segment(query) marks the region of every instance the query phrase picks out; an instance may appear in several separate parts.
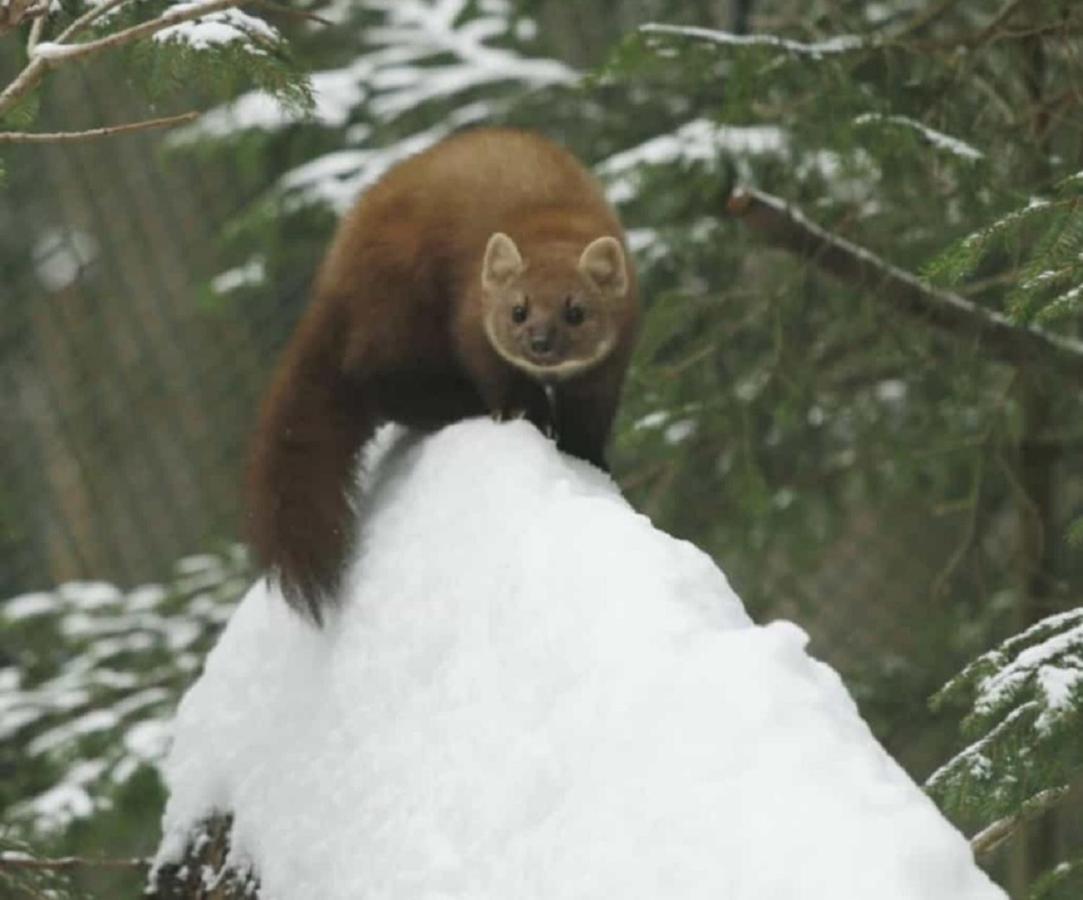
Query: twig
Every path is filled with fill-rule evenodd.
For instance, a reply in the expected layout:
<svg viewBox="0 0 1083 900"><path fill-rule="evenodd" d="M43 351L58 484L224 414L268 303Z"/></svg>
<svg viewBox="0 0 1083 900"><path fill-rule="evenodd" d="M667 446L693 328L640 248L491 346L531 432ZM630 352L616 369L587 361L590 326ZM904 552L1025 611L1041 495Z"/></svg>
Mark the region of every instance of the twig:
<svg viewBox="0 0 1083 900"><path fill-rule="evenodd" d="M924 29L941 17L959 0L941 0L941 2L921 12L911 20L905 23L902 28L892 34L893 39L898 40Z"/></svg>
<svg viewBox="0 0 1083 900"><path fill-rule="evenodd" d="M1001 26L1009 20L1022 5L1029 0L1007 0L986 26L978 34L972 43L976 46L980 45L991 38Z"/></svg>
<svg viewBox="0 0 1083 900"><path fill-rule="evenodd" d="M929 594L935 599L940 599L950 579L962 562L973 545L977 531L977 522L981 501L984 472L984 457L978 453L972 480L971 488L964 507L968 512L967 522L962 538L951 554L944 566L934 579Z"/></svg>
<svg viewBox="0 0 1083 900"><path fill-rule="evenodd" d="M11 0L0 8L0 36L18 27L25 22L30 20L39 21L47 15L49 7L47 0Z"/></svg>
<svg viewBox="0 0 1083 900"><path fill-rule="evenodd" d="M62 871L89 868L132 869L149 869L153 861L148 858L105 858L95 859L82 857L42 858L19 852L8 851L0 853L0 870L12 870L17 869Z"/></svg>
<svg viewBox="0 0 1083 900"><path fill-rule="evenodd" d="M118 125L101 127L82 131L42 133L14 132L0 132L0 143L55 143L72 142L131 133L145 130L174 127L194 121L202 113L191 111L183 114Z"/></svg>
<svg viewBox="0 0 1083 900"><path fill-rule="evenodd" d="M1016 832L1020 827L1058 803L1068 794L1070 788L1063 786L1048 789L1037 794L1025 801L1017 812L996 821L971 838L970 843L972 851L977 858L988 855Z"/></svg>
<svg viewBox="0 0 1083 900"><path fill-rule="evenodd" d="M1036 327L1015 325L1003 315L983 308L955 293L937 289L861 247L820 227L781 199L756 190L746 190L733 193L727 204L727 211L764 235L769 243L809 260L827 273L868 290L871 296L895 310L919 319L958 339L978 340L994 359L1016 366L1045 365L1055 367L1083 380L1083 341L1050 333Z"/></svg>
<svg viewBox="0 0 1083 900"><path fill-rule="evenodd" d="M131 0L106 0L106 2L92 7L74 21L63 31L58 36L57 40L61 42L67 41L81 33L98 19Z"/></svg>
<svg viewBox="0 0 1083 900"><path fill-rule="evenodd" d="M334 23L330 20L307 10L297 10L272 0L249 0L245 5L259 8L285 16L315 22L324 26L331 27Z"/></svg>
<svg viewBox="0 0 1083 900"><path fill-rule="evenodd" d="M34 48L39 41L47 18L47 12L36 17L31 26L27 42L27 52L28 56L32 55Z"/></svg>

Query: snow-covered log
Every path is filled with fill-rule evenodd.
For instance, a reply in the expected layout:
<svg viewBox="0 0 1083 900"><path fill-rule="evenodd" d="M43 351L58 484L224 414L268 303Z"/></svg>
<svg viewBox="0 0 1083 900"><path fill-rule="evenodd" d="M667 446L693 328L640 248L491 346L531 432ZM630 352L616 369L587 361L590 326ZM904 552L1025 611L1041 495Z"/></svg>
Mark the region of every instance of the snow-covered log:
<svg viewBox="0 0 1083 900"><path fill-rule="evenodd" d="M460 423L427 438L386 439L368 469L365 525L338 613L319 631L297 618L263 581L250 590L180 709L166 774L170 794L158 864L180 863L198 826L216 813L233 815L227 865L258 880L263 900L622 898L626 900L993 900L1004 896L974 864L966 841L875 741L835 672L805 653L805 634L790 622L754 625L713 561L694 547L660 532L628 506L608 476L561 454L529 424Z"/></svg>

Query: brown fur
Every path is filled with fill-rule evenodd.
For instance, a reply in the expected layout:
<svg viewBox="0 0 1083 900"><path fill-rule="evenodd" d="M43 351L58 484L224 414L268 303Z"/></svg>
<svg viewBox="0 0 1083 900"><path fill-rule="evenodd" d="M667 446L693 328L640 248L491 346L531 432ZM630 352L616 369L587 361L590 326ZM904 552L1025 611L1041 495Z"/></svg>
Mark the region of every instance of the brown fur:
<svg viewBox="0 0 1083 900"><path fill-rule="evenodd" d="M367 192L344 219L318 274L312 301L282 359L267 396L248 471L251 542L262 563L277 574L288 602L320 622L322 608L333 600L352 534L352 512L348 498L356 453L383 420L426 429L487 412L499 416L523 414L542 429L555 431L560 448L604 468L604 452L639 319L635 280L629 263L623 293L614 296L581 265L584 248L602 235L624 240L621 225L588 172L566 151L540 136L511 130L485 129L462 133L395 167ZM511 314L492 305L530 300L532 321L557 322L573 294L586 308L593 327L611 336L613 348L584 370L555 379L555 416L551 416L539 371L523 369L494 348L485 317ZM502 282L496 295L481 283L488 240L498 231L511 237L525 264ZM575 332L554 353L581 354L585 331ZM520 339L494 320L501 342Z"/></svg>

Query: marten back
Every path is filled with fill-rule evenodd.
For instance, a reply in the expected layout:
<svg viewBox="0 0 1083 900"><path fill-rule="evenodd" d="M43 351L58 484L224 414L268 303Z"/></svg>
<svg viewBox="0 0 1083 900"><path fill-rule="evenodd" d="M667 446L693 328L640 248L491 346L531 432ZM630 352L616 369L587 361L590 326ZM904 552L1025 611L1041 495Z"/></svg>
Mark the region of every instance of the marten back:
<svg viewBox="0 0 1083 900"><path fill-rule="evenodd" d="M381 268L438 270L419 275L445 275L459 280L471 278L480 266L487 240L496 231L506 231L516 238L544 237L546 230L566 241L586 241L601 234L623 235L623 229L594 179L566 149L538 135L510 129L480 129L459 134L396 166L366 192L343 220L319 273L316 295L352 292L359 273L359 255L369 250L382 254Z"/></svg>
<svg viewBox="0 0 1083 900"><path fill-rule="evenodd" d="M382 420L428 428L487 412L498 416L524 413L541 427L555 429L562 448L600 465L638 320L634 274L624 261L622 228L595 181L570 153L539 135L507 129L480 129L459 134L393 168L366 192L342 222L318 274L312 300L276 372L255 438L249 473L249 516L252 544L261 562L278 577L288 602L320 621L322 609L333 599L354 529L348 499L356 454ZM604 274L617 265L624 280L607 282ZM574 305L582 327L567 325L575 317L561 303ZM561 398L553 410L541 385L550 382L549 395Z"/></svg>

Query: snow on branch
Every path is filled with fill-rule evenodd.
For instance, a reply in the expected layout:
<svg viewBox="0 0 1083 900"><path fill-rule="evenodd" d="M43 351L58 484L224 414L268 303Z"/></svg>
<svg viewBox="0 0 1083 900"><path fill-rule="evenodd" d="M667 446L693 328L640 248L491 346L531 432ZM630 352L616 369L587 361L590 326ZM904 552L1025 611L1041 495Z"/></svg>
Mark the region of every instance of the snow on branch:
<svg viewBox="0 0 1083 900"><path fill-rule="evenodd" d="M50 69L72 61L85 59L151 39L163 48L175 49L198 56L207 52L238 51L259 58L259 64L246 69L255 83L269 87L281 101L303 108L309 99L303 77L290 71L279 57L285 41L275 28L263 20L238 10L245 0L194 0L172 3L161 13L136 24L110 31L113 15L130 0L103 0L93 4L51 40L42 40L44 16L35 22L28 43L28 63L0 93L0 119L8 114L41 84ZM123 133L150 127L165 127L167 120L159 119L152 122L88 130L79 134L60 132L55 136L29 135L26 141L71 140ZM89 28L107 24L101 37L86 40L79 39ZM4 139L11 142L19 139L10 133ZM182 124L178 116L170 125Z"/></svg>
<svg viewBox="0 0 1083 900"><path fill-rule="evenodd" d="M801 42L770 34L758 34L740 35L729 32L699 27L649 23L639 27L640 33L651 36L688 38L727 47L742 48L756 47L781 50L785 52L818 60L826 56L852 52L875 46L869 39L856 35L842 35L811 43Z"/></svg>
<svg viewBox="0 0 1083 900"><path fill-rule="evenodd" d="M998 818L973 840L989 850L1025 821L1062 798L1065 787L1083 768L1083 606L1046 618L975 659L933 697L934 709L961 702L967 710L961 725L970 743L928 778L926 787L954 812L981 819Z"/></svg>
<svg viewBox="0 0 1083 900"><path fill-rule="evenodd" d="M1061 718L1072 713L1073 696L1083 692L1083 608L1077 608L1045 619L975 660L944 688L941 694L945 697L968 691L973 691L972 712L976 719L985 720L1000 716L1024 693L1034 695L1042 710L1034 726L1046 733L1058 724Z"/></svg>
<svg viewBox="0 0 1083 900"><path fill-rule="evenodd" d="M373 183L393 165L428 148L461 127L485 120L495 110L492 104L479 102L455 110L437 124L409 135L385 147L375 148L343 149L322 155L284 174L278 181L277 188L286 199L288 208L292 209L313 204L325 205L340 215L345 212L365 187Z"/></svg>
<svg viewBox="0 0 1083 900"><path fill-rule="evenodd" d="M233 7L204 15L194 20L172 25L155 33L153 39L158 43L176 42L197 50L204 50L229 44L241 46L250 52L265 53L267 48L276 46L283 41L279 32L265 21ZM196 4L179 4L179 8Z"/></svg>
<svg viewBox="0 0 1083 900"><path fill-rule="evenodd" d="M668 134L661 134L609 157L595 169L608 184L608 194L612 202L621 203L631 199L637 193L637 177L647 168L661 166L685 166L695 163L716 166L721 159L779 155L789 151L789 134L782 127L771 125L740 126L716 123L708 119L698 118L687 122Z"/></svg>
<svg viewBox="0 0 1083 900"><path fill-rule="evenodd" d="M977 161L984 158L985 154L966 142L925 125L907 116L901 115L888 115L876 113L865 113L854 118L854 124L863 125L881 123L903 127L919 134L925 142L938 149L943 150L964 160Z"/></svg>
<svg viewBox="0 0 1083 900"><path fill-rule="evenodd" d="M491 46L488 42L509 32L513 9L505 2L488 4L483 14L462 20L466 4L460 0L389 0L371 4L384 9L388 18L384 25L370 30L367 35L384 61L374 73L374 109L379 118L390 119L423 104L457 95L473 88L489 84L514 82L533 88L574 82L578 76L573 69L554 59L528 57L509 49ZM445 56L451 57L449 63L435 62Z"/></svg>
<svg viewBox="0 0 1083 900"><path fill-rule="evenodd" d="M194 48L206 47L209 33L220 39L212 43L230 42L221 40L227 37L231 40L244 35L241 18L223 22L217 15L242 4L243 0L198 0L194 2L177 3L155 18L91 41L72 43L62 41L38 43L32 58L54 63L78 59L130 44L147 37L153 37L161 33L172 34L173 39L185 40L188 36L192 38ZM261 36L265 38L268 33L277 37L277 32L265 23L261 23L263 29ZM261 21L241 13L244 23ZM187 29L180 27L189 23L196 23Z"/></svg>
<svg viewBox="0 0 1083 900"><path fill-rule="evenodd" d="M532 57L512 47L493 45L496 39L513 44L525 22L506 0L494 0L476 7L461 0L366 0L358 6L380 13L383 21L361 32L362 47L347 66L315 73L311 78L316 109L307 124L338 130L361 118L347 133L348 147L320 156L283 175L277 187L293 207L320 203L340 213L355 199L358 192L399 160L427 148L458 128L498 117L512 100L501 88L514 85L520 92L576 82L579 73L556 59ZM272 132L297 123L297 117L269 104L261 92L251 92L211 112L199 122L174 136L174 143L185 144L205 138L220 138L250 127ZM437 123L389 144L368 143L375 127L393 124L425 105L443 103L452 108ZM477 95L464 104L463 95Z"/></svg>
<svg viewBox="0 0 1083 900"><path fill-rule="evenodd" d="M442 0L364 0L362 7L382 12L385 22L363 31L364 48L344 67L314 73L311 78L316 108L309 121L328 128L341 128L365 100L378 122L389 122L423 104L451 99L473 88L499 84L516 84L528 89L575 82L579 73L557 60L529 57L512 49L490 46L488 42L497 37L506 37L521 20L514 20L512 7L503 0L486 4L483 12L462 19L465 3ZM259 92L250 92L211 112L196 126L176 137L182 144L205 137L220 137L249 127L273 132L297 122L297 117L271 106Z"/></svg>
<svg viewBox="0 0 1083 900"><path fill-rule="evenodd" d="M1001 314L987 310L954 293L935 288L865 249L815 224L800 211L779 198L757 190L742 190L731 196L726 210L764 236L769 243L808 260L827 273L869 292L870 296L894 310L915 318L954 338L971 341L977 338L994 359L1012 365L1053 367L1083 380L1083 341L1050 333L1036 327L1017 325Z"/></svg>

